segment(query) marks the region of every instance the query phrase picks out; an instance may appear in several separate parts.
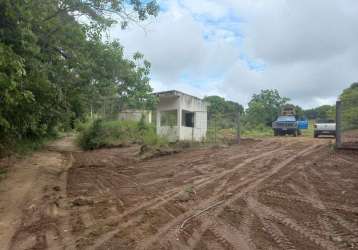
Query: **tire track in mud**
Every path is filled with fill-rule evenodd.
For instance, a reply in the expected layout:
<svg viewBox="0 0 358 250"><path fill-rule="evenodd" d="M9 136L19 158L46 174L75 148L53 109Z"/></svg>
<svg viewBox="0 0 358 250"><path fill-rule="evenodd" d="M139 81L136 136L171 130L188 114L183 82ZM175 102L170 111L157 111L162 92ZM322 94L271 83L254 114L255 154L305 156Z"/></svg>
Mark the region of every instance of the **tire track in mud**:
<svg viewBox="0 0 358 250"><path fill-rule="evenodd" d="M301 202L309 204L311 206L321 210L321 214L317 217L319 222L323 228L319 230L319 229L312 230L315 234L324 236L327 240L340 241L344 241L340 243L337 243L339 248L347 247L347 244L352 247L358 244L358 227L350 222L344 219L333 210L340 210L352 213L358 213L358 209L353 210L349 208L342 206L338 206L335 204L319 201L319 205L311 199L303 198L298 196L286 195L270 191L271 192L262 193L267 196L295 202ZM316 201L319 198L315 197Z"/></svg>
<svg viewBox="0 0 358 250"><path fill-rule="evenodd" d="M249 192L255 190L258 186L260 184L275 174L290 163L296 159L296 158L305 156L308 154L312 154L319 145L314 145L310 147L303 150L292 157L292 156L282 162L278 163L276 167L275 166L271 169L265 173L262 173L261 175L254 177L254 181L248 185L249 186L243 188L243 189L239 194L235 195L231 198L229 198L227 202L223 203L222 207L230 205L238 199L242 197L247 198ZM239 187L240 189L240 185L233 187L231 191L236 191ZM223 209L219 209L219 211L215 213L217 215L221 213Z"/></svg>
<svg viewBox="0 0 358 250"><path fill-rule="evenodd" d="M104 220L102 224L112 223L113 220L118 221L128 218L132 219L133 225L140 220L142 215L140 213L142 210L149 209L154 209L161 206L169 201L174 200L183 189L187 185L182 185L184 186L174 188L165 192L166 194L152 200L148 202L141 203L141 205L132 208L128 210L124 213L118 216L112 216ZM195 186L201 186L204 184L206 185L212 183L214 180L210 177L218 175L216 172L210 174L210 176L205 176L201 179L196 181ZM247 155L246 151L243 152L235 157L236 159ZM89 230L84 234L89 234L92 232ZM276 147L281 145L274 144L275 148ZM106 234L102 236L106 238ZM134 218L129 218L133 216ZM136 213L139 213L137 216ZM158 204L159 201L159 206Z"/></svg>
<svg viewBox="0 0 358 250"><path fill-rule="evenodd" d="M273 222L268 219L264 218L261 217L260 220L264 227L263 230L268 233L272 237L279 247L286 250L294 250L296 249L292 243L277 226L275 226Z"/></svg>
<svg viewBox="0 0 358 250"><path fill-rule="evenodd" d="M345 248L353 248L358 245L358 240L357 236L358 230L357 226L341 217L335 210L340 209L343 211L352 212L352 209L346 206L322 201L312 179L313 178L319 179L320 182L324 183L331 188L339 190L339 187L335 187L334 183L326 183L323 176L323 172L319 171L314 168L317 164L307 165L300 168L306 170L298 173L301 177L299 182L300 188L292 183L287 185L300 195L289 195L273 191L269 191L262 193L264 195L289 201L306 203L320 211L320 216L318 216L318 221L321 226L320 229L309 229L304 226L301 230L307 230L315 237L311 237L311 241L324 248L330 249ZM296 231L301 231L297 225L287 223L286 225L292 228L297 227ZM281 178L283 178L285 179L291 176L287 174ZM279 216L275 219L283 220ZM292 175L297 174L297 170ZM305 238L309 238L307 234Z"/></svg>
<svg viewBox="0 0 358 250"><path fill-rule="evenodd" d="M229 205L236 200L242 197L254 189L263 182L278 172L296 159L312 153L322 144L315 144L302 150L294 155L284 160L277 164L257 178L253 177L253 181L246 186L247 187L242 187L241 183L231 188L232 191L238 191L241 187L241 191L240 191L232 197L224 201L224 203L220 206L223 207ZM150 238L145 240L138 245L137 249L148 249L155 242L159 240L163 237L170 238L174 241L176 237L172 235L166 235L169 229L174 227L179 224L179 222L190 216L194 211L199 209L203 207L206 207L218 200L221 196L219 194L200 203L180 216L179 216L174 220L160 228L157 234ZM256 157L248 163L247 161L238 165L241 167L246 165L252 162L256 159L262 158L274 153L278 153L283 148L279 148L273 152L265 152L260 156ZM216 215L222 212L222 208L217 208L219 212L215 212ZM228 171L231 173L235 171L239 168L235 168L235 170Z"/></svg>
<svg viewBox="0 0 358 250"><path fill-rule="evenodd" d="M339 249L329 241L320 237L315 233L307 228L302 227L296 222L292 219L280 213L275 211L251 197L248 197L248 204L251 210L254 211L257 216L262 219L270 218L278 222L294 231L318 246L324 249L332 250Z"/></svg>
<svg viewBox="0 0 358 250"><path fill-rule="evenodd" d="M309 199L311 201L311 205L317 208L321 209L323 218L322 223L327 229L331 229L330 232L330 240L337 241L339 248L347 247L346 244L353 246L358 242L358 228L350 222L344 219L337 213L332 210L329 210L322 200L321 200L317 191L315 187L308 179L308 175L302 172L306 179L305 185L309 187L310 192ZM322 174L317 171L314 171L316 177L323 181ZM322 232L323 234L328 232ZM346 239L344 241L340 239Z"/></svg>
<svg viewBox="0 0 358 250"><path fill-rule="evenodd" d="M178 198L183 190L187 185L186 183L185 185L177 187L167 191L162 195L147 202L144 202L139 205L132 208L128 210L124 213L117 216L112 216L104 220L101 224L113 223L114 220L118 222L122 220L127 218L131 220L133 224L137 223L141 219L142 215L140 212L144 210L153 209L159 208L169 202L174 200ZM259 159L282 151L283 145L275 145L275 148L265 152L261 155L257 155L244 159L242 163L238 164L233 168L220 172L220 174L215 173L211 173L210 176L206 176L202 179L196 183L196 189L202 189L233 173L243 167ZM103 238L107 238L107 234L112 234L112 232L109 232L99 237L98 241L103 241L102 237ZM249 183L250 180L243 182L243 185ZM91 233L90 229L87 233L86 231L85 234L89 234ZM237 159L241 156L240 155L234 158ZM140 213L137 216L136 213ZM284 145L285 147L288 145Z"/></svg>
<svg viewBox="0 0 358 250"><path fill-rule="evenodd" d="M185 238L185 236L188 236L188 239L184 240L186 243L186 249L196 249L200 246L202 239L203 235L209 232L215 237L215 241L219 243L225 247L225 249L248 250L253 248L250 248L246 238L237 229L217 218L213 216L209 216L202 220L198 227L197 227L191 232L182 231L183 237L180 238Z"/></svg>
<svg viewBox="0 0 358 250"><path fill-rule="evenodd" d="M61 152L55 152L45 151L40 153L41 157L49 162L49 164L44 164L37 170L36 179L28 194L24 203L24 208L21 219L21 223L12 238L8 249L56 249L67 248L73 240L73 238L69 231L70 223L66 208L67 174L67 170L72 166L73 158L71 153Z"/></svg>
<svg viewBox="0 0 358 250"><path fill-rule="evenodd" d="M238 230L229 224L223 223L220 219L213 217L214 224L208 229L212 230L217 237L222 239L224 240L221 241L226 242L227 248L227 249L246 250L252 249L252 245L250 241Z"/></svg>

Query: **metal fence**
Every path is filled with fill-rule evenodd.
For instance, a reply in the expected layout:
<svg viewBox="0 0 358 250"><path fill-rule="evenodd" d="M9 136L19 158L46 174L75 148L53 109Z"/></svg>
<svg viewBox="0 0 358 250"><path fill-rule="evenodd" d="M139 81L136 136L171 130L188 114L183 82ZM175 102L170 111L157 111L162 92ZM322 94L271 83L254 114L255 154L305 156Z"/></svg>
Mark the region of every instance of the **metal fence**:
<svg viewBox="0 0 358 250"><path fill-rule="evenodd" d="M239 114L212 114L208 111L208 125L207 136L206 141L213 143L219 143L223 142L228 143L240 143L240 129L242 129L242 125L239 126L240 116Z"/></svg>
<svg viewBox="0 0 358 250"><path fill-rule="evenodd" d="M344 149L358 149L358 105L356 105L356 100L337 101L336 106L336 142L337 148Z"/></svg>

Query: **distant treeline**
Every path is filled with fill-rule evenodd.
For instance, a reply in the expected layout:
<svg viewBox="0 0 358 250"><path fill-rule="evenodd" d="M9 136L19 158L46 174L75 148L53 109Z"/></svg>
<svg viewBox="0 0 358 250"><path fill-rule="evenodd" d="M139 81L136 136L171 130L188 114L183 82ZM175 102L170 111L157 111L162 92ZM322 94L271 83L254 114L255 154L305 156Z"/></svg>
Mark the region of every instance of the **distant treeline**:
<svg viewBox="0 0 358 250"><path fill-rule="evenodd" d="M209 104L208 111L209 127L226 128L233 128L237 127L238 113L240 113L240 121L243 129L254 129L257 127L261 129L264 126L270 127L272 122L275 120L280 113L282 106L289 104L290 99L286 97L281 96L277 90L263 90L258 94L253 95L246 109L238 103L230 101L218 96L208 96L203 99ZM344 90L340 97L343 104L343 120L346 127L351 127L358 128L358 83L354 83L348 88ZM306 118L311 120L322 119L335 119L336 113L336 109L335 105L324 105L316 108L304 110L299 105L294 105L295 107L297 118Z"/></svg>

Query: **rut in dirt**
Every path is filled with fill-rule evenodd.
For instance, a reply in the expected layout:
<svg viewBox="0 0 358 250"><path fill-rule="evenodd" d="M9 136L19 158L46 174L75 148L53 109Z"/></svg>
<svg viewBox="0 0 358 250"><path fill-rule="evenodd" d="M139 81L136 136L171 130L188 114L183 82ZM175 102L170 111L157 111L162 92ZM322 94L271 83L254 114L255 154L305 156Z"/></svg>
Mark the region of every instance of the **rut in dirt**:
<svg viewBox="0 0 358 250"><path fill-rule="evenodd" d="M96 157L84 159L77 155L79 169L74 168L76 178L87 176L80 182L82 187L93 180L95 176L99 175L98 187L90 190L95 197L107 197L110 201L99 200L97 205L81 209L82 225L78 231L80 242L79 247L93 249L121 248L126 249L253 249L270 246L273 248L298 249L302 246L306 249L334 249L338 244L334 240L339 240L332 231L322 233L322 224L312 228L305 225L301 225L295 214L294 218L283 213L281 208L272 208L260 200L264 195L271 198L274 193L286 197L282 192L270 191L270 187L276 187L283 184L293 186L287 180L306 171L310 164L315 164L315 157L327 160L323 155L329 148L326 141L304 140L285 140L266 140L259 142L251 142L242 147L238 146L222 149L211 149L199 150L142 162L129 160L129 164L120 165L109 159L118 159L115 155L117 151L106 151L106 163L97 162ZM316 200L304 193L300 194L295 193L294 198L295 202ZM264 217L254 204L262 204L262 207L268 207ZM214 207L201 215L201 210ZM119 175L107 176L111 173L120 172ZM232 216L240 218L235 224ZM316 210L314 215L319 216L320 211ZM108 213L100 208L109 208ZM104 165L109 169L102 171ZM181 227L189 217L188 223ZM290 223L283 224L288 218ZM235 204L242 202L241 207ZM292 240L295 234L300 235ZM82 215L86 209L86 216ZM292 213L290 208L287 213ZM85 167L90 164L90 168Z"/></svg>
<svg viewBox="0 0 358 250"><path fill-rule="evenodd" d="M145 160L138 158L139 147L106 149L87 152L59 150L56 146L47 151L59 157L62 166L69 166L57 177L52 176L51 183L38 182L41 198L23 207L21 218L12 237L10 249L104 249L350 249L358 247L358 170L358 155L353 152L333 152L328 141L300 138L277 138L258 141L248 140L239 145L224 147L189 150L173 155ZM43 167L43 176L47 177L48 167Z"/></svg>
<svg viewBox="0 0 358 250"><path fill-rule="evenodd" d="M72 165L73 159L72 152L78 149L73 145L73 138L66 137L50 145L45 149L35 153L31 156L16 162L10 169L7 178L1 183L0 204L0 244L2 249L62 249L68 245L68 242L71 237L71 228L68 222L67 206L68 207L66 198L67 194L67 171Z"/></svg>

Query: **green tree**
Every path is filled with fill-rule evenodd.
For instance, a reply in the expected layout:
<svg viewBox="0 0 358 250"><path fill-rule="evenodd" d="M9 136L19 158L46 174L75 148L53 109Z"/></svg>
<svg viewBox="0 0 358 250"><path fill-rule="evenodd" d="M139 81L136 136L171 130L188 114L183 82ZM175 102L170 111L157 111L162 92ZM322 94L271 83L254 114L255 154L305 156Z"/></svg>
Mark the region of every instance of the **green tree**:
<svg viewBox="0 0 358 250"><path fill-rule="evenodd" d="M204 101L208 103L208 118L210 123L215 123L217 127L224 128L232 128L236 127L237 119L239 111L242 115L244 112L243 106L238 103L231 101L226 100L219 96L208 96L204 98ZM208 125L214 125L210 124Z"/></svg>
<svg viewBox="0 0 358 250"><path fill-rule="evenodd" d="M141 57L130 60L124 58L123 49L118 42L104 42L102 35L118 19L124 29L129 22L137 23L152 15L156 15L159 9L155 1L95 0L45 0L41 1L1 0L0 5L0 146L23 138L36 139L51 134L56 128L73 126L74 120L83 118L90 111L92 106L98 107L103 100L115 100L117 107L124 104L140 106L153 105L154 100L150 94L149 77L150 64ZM81 22L81 16L86 18L86 22Z"/></svg>
<svg viewBox="0 0 358 250"><path fill-rule="evenodd" d="M334 118L335 114L335 107L330 105L323 105L316 108L310 109L304 111L305 116L310 119L323 119Z"/></svg>
<svg viewBox="0 0 358 250"><path fill-rule="evenodd" d="M271 126L271 124L277 117L281 111L281 107L289 101L289 98L281 96L277 90L261 90L261 94L254 94L251 100L248 105L248 109L246 110L246 114L245 121L252 126L263 125Z"/></svg>
<svg viewBox="0 0 358 250"><path fill-rule="evenodd" d="M304 110L298 105L294 105L295 107L296 116L298 119L301 118L305 117Z"/></svg>
<svg viewBox="0 0 358 250"><path fill-rule="evenodd" d="M357 129L358 127L358 83L353 83L350 87L344 90L340 97L342 102L342 106L343 114L342 113L343 127L345 129Z"/></svg>

